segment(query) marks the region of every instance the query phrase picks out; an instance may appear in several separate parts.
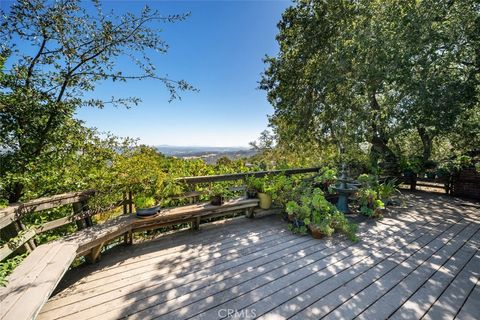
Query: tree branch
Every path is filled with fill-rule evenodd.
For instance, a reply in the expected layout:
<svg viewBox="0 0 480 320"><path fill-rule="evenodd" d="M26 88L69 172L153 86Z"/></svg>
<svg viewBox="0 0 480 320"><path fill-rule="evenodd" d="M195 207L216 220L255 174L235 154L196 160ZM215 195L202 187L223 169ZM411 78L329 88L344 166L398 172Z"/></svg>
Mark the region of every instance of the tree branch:
<svg viewBox="0 0 480 320"><path fill-rule="evenodd" d="M45 36L46 35L43 35L43 39L40 47L36 55L32 60L29 66L26 80L25 85L26 89L30 87L30 80L32 76L34 67L41 54L45 47L48 40Z"/></svg>

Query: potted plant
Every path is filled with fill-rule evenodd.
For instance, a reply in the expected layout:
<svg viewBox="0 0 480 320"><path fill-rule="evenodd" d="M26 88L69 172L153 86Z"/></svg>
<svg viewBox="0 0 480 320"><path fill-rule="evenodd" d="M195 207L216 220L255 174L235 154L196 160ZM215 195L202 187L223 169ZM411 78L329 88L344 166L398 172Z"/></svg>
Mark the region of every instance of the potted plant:
<svg viewBox="0 0 480 320"><path fill-rule="evenodd" d="M257 198L257 194L259 189L261 189L261 183L262 185L261 179L257 178L254 176L247 176L246 181L245 179L246 185L246 195L247 199L252 199Z"/></svg>
<svg viewBox="0 0 480 320"><path fill-rule="evenodd" d="M378 185L377 189L378 197L384 204L388 204L392 202L392 197L396 192L399 193L399 191L396 187L396 179L391 179L385 182Z"/></svg>
<svg viewBox="0 0 480 320"><path fill-rule="evenodd" d="M326 237L330 237L334 233L335 229L330 226L326 219L322 220L318 224L316 223L310 223L309 226L312 237L316 239L320 239Z"/></svg>
<svg viewBox="0 0 480 320"><path fill-rule="evenodd" d="M286 212L288 216L288 220L292 222L297 218L300 207L297 202L293 201L289 201L286 205Z"/></svg>
<svg viewBox="0 0 480 320"><path fill-rule="evenodd" d="M261 209L265 209L265 210L270 208L272 204L272 195L274 192L274 187L271 180L270 176L266 176L262 178L257 178L259 179L257 183L257 196L259 199L259 206Z"/></svg>
<svg viewBox="0 0 480 320"><path fill-rule="evenodd" d="M368 188L361 188L358 193L358 198L360 206L360 212L364 215L370 217L382 217L382 212L381 210L385 208L384 204L378 197L377 193L374 189Z"/></svg>
<svg viewBox="0 0 480 320"><path fill-rule="evenodd" d="M134 202L136 210L136 215L140 217L146 217L154 215L160 210L160 205L157 204L157 202L153 196L145 195L140 195L136 197L135 196Z"/></svg>
<svg viewBox="0 0 480 320"><path fill-rule="evenodd" d="M223 205L225 201L225 197L227 196L228 192L228 191L225 187L220 184L214 184L209 190L210 202L212 205L216 205L218 206Z"/></svg>
<svg viewBox="0 0 480 320"><path fill-rule="evenodd" d="M296 201L288 201L285 207L290 223L289 228L293 233L304 234L309 230L313 237L320 238L330 236L335 232L340 232L346 234L352 242L358 240L355 234L356 230L356 226L348 221L346 217L332 204L325 198L323 191L318 188L299 186L294 191L301 191L298 195L294 192Z"/></svg>
<svg viewBox="0 0 480 320"><path fill-rule="evenodd" d="M333 169L326 168L321 171L321 174L314 178L314 187L318 187L323 190L322 191L330 193L334 193L334 191L330 188L333 187L335 183L337 178L336 175L336 171Z"/></svg>

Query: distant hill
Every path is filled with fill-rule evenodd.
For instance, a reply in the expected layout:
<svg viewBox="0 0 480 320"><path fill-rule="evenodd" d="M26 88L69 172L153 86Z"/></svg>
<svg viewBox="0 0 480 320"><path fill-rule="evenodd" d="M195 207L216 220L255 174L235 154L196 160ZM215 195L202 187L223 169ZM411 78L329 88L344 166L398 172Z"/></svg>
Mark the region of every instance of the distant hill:
<svg viewBox="0 0 480 320"><path fill-rule="evenodd" d="M246 157L252 156L256 153L255 151L245 147L219 147L197 146L178 146L160 145L155 148L160 152L168 156L172 156L185 159L202 159L209 163L215 163L217 159L225 156L233 160Z"/></svg>

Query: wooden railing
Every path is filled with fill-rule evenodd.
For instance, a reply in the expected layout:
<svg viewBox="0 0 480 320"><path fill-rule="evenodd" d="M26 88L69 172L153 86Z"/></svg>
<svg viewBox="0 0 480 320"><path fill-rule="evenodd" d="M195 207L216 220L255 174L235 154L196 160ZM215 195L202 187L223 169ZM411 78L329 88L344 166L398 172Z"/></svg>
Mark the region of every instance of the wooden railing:
<svg viewBox="0 0 480 320"><path fill-rule="evenodd" d="M298 174L317 172L321 169L318 167L314 167L310 168L301 168L280 170L262 171L240 173L217 175L204 176L182 177L175 180L189 184L194 184L216 182L229 181L238 180L242 180L250 176L258 177L262 177L268 175L274 175L283 174L289 176L289 175Z"/></svg>
<svg viewBox="0 0 480 320"><path fill-rule="evenodd" d="M5 232L9 228L9 234L11 239L0 247L0 261L7 257L23 246L29 252L35 249L36 245L34 239L36 235L49 231L74 222L76 223L79 229L87 228L93 225L91 218L93 216L123 206L123 214L132 213L132 194L124 195L123 199L105 208L99 209L89 209L87 203L88 199L97 194L95 190L88 190L86 191L72 192L33 200L23 203L13 204L6 208L0 210L0 231L2 231L2 237L5 238ZM250 172L218 175L189 177L184 177L176 179L178 182L193 186L196 184L229 181L243 180L250 176L261 177L267 175L275 175L280 174L291 175L318 172L319 168L315 167L313 168L306 168L279 170ZM27 215L37 212L72 204L72 214L55 220L46 222L34 227L26 228L22 221ZM199 193L196 193L191 190L179 197L197 197Z"/></svg>

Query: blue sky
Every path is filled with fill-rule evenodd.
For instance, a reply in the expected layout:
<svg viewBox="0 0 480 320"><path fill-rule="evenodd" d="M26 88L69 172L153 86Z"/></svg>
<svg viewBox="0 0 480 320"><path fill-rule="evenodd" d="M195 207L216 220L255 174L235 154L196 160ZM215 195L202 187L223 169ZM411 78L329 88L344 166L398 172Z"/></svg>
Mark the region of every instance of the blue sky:
<svg viewBox="0 0 480 320"><path fill-rule="evenodd" d="M167 55L155 55L154 60L159 74L168 74L171 78L185 79L201 91L182 94L182 100L168 103L168 93L159 81L131 81L125 84L104 82L97 86L94 95L101 98L136 96L143 100L140 105L129 109L109 107L101 110L85 108L79 110L76 116L89 126L118 135L139 138L141 142L151 145L164 144L190 146L245 146L258 137L259 133L267 127L267 115L274 111L267 101L265 92L257 89L261 74L265 67L262 60L265 54L274 55L278 49L275 39L277 32L276 24L291 1L135 1L104 1L103 6L105 10L115 9L118 13L129 11L138 12L145 4L166 14L191 12L191 16L184 22L162 25L164 38L171 47ZM129 73L130 65L122 66L124 73Z"/></svg>

